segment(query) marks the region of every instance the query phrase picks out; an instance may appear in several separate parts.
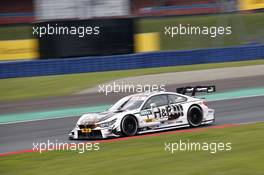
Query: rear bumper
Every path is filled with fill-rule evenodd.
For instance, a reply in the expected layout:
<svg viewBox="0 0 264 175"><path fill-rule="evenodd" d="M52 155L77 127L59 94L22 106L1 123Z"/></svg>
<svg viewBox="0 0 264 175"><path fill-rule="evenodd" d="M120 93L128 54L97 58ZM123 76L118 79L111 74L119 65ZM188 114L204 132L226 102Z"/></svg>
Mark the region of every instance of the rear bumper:
<svg viewBox="0 0 264 175"><path fill-rule="evenodd" d="M215 121L215 110L213 109L208 108L204 116L203 120L203 124L207 124L212 123Z"/></svg>

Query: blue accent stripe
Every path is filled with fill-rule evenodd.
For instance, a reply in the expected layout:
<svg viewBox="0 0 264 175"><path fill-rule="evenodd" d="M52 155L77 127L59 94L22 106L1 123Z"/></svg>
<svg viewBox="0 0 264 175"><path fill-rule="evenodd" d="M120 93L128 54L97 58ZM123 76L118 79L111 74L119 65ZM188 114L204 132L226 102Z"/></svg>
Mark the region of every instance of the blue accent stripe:
<svg viewBox="0 0 264 175"><path fill-rule="evenodd" d="M30 12L26 13L0 13L0 18L7 17L33 17L34 15L34 13Z"/></svg>

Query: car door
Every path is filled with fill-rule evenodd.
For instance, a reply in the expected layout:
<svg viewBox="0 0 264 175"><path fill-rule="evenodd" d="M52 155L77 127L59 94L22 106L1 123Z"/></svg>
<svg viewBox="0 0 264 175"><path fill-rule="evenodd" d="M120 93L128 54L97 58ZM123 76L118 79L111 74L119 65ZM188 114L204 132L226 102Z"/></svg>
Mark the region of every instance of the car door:
<svg viewBox="0 0 264 175"><path fill-rule="evenodd" d="M168 94L168 98L169 104L167 108L168 118L168 120L174 120L178 119L183 116L185 115L184 112L185 111L184 108L184 104L187 100L187 98L176 94Z"/></svg>
<svg viewBox="0 0 264 175"><path fill-rule="evenodd" d="M160 122L168 120L168 116L166 110L168 106L168 96L165 94L161 94L163 95L156 95L151 97L146 101L141 110L140 113L144 123L148 126L161 124L160 123Z"/></svg>

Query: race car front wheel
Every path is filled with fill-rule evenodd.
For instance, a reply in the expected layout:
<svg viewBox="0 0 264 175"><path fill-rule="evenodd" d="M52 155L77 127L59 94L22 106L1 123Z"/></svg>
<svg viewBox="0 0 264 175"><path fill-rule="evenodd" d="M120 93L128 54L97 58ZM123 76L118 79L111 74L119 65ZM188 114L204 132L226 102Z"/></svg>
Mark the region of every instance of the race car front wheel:
<svg viewBox="0 0 264 175"><path fill-rule="evenodd" d="M200 125L202 123L203 117L203 113L200 107L196 106L191 106L188 112L188 114L187 118L189 123L192 127L196 127Z"/></svg>
<svg viewBox="0 0 264 175"><path fill-rule="evenodd" d="M128 115L124 117L121 123L121 130L123 135L126 136L132 136L136 134L138 129L138 125L137 121L135 117L130 115Z"/></svg>

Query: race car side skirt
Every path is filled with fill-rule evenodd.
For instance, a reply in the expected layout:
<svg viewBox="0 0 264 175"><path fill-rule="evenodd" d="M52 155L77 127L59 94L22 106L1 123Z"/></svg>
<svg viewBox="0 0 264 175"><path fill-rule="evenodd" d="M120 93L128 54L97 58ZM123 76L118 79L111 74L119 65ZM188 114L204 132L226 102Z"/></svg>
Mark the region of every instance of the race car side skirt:
<svg viewBox="0 0 264 175"><path fill-rule="evenodd" d="M182 124L184 125L179 125L167 127L164 127L155 129L143 131L138 132L138 134L151 133L152 132L163 131L173 129L181 128L185 127L189 127L191 125L187 124Z"/></svg>
<svg viewBox="0 0 264 175"><path fill-rule="evenodd" d="M190 126L189 124L184 124L180 125L177 125L173 126L165 127L154 129L142 131L138 132L138 134L150 133L153 132L162 131L174 129L187 127L191 127ZM213 119L211 120L207 120L203 121L201 125L209 124L214 122L215 120Z"/></svg>

